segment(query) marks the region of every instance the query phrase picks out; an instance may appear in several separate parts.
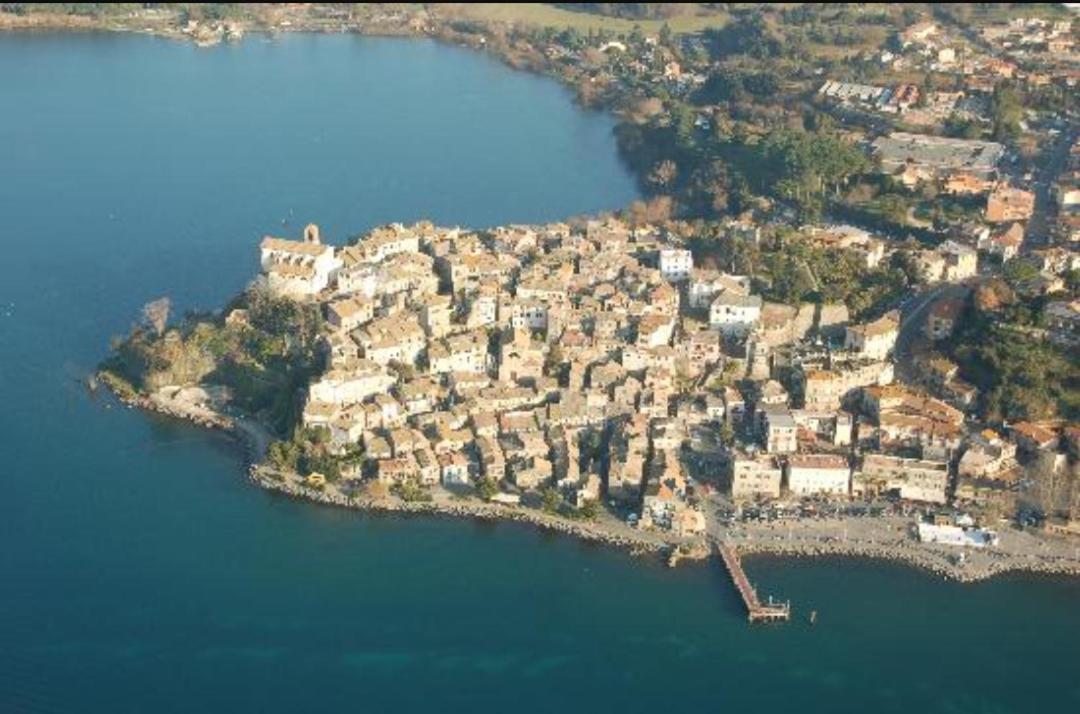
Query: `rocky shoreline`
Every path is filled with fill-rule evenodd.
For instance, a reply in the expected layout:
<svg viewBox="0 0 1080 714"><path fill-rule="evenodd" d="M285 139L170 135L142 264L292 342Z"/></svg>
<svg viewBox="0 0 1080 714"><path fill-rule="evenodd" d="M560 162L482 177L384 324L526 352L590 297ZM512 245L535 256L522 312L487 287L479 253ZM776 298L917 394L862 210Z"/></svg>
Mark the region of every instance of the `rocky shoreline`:
<svg viewBox="0 0 1080 714"><path fill-rule="evenodd" d="M258 465L252 465L248 471L251 481L262 488L283 494L295 499L363 511L388 514L435 515L493 521L505 521L529 524L545 530L575 537L587 541L625 549L636 555L656 554L668 551L673 545L643 537L636 538L613 533L593 523L574 521L532 509L488 503L457 501L452 503L408 502L396 498L378 499L348 496L337 491L315 489L305 486L292 477L274 478Z"/></svg>
<svg viewBox="0 0 1080 714"><path fill-rule="evenodd" d="M374 513L440 516L521 523L599 544L621 548L635 555L663 556L672 567L682 560L700 560L712 553L712 547L703 549L702 544L722 541L736 548L740 555L792 558L848 557L879 560L917 568L949 580L967 583L982 582L1000 574L1021 573L1060 576L1080 576L1080 560L994 550L974 552L969 560L961 563L957 558L962 551L905 540L893 542L863 542L801 537L798 541L779 538L769 530L749 536L735 532L712 534L708 540L677 540L658 533L635 531L615 532L613 525L584 521L576 521L541 511L517 506L461 500L442 502L409 502L396 498L377 499L343 494L336 490L311 488L303 484L298 475L276 474L260 464L272 435L251 417L234 417L202 407L139 394L125 394L109 379L101 378L123 404L225 432L237 440L245 449L248 479L258 487L299 500Z"/></svg>
<svg viewBox="0 0 1080 714"><path fill-rule="evenodd" d="M870 559L884 561L916 568L932 573L945 579L965 583L973 583L985 581L997 576L1011 573L1026 573L1059 576L1080 576L1080 563L1053 562L1018 560L1017 556L995 553L1003 557L988 564L982 564L972 567L959 564L946 553L913 543L909 545L825 544L821 543L809 544L755 543L739 542L735 544L740 555L750 556L759 555L797 559L829 557Z"/></svg>
<svg viewBox="0 0 1080 714"><path fill-rule="evenodd" d="M258 433L260 428L242 422L239 418L184 405L151 396L121 394L110 381L104 380L122 404L193 423L204 428L222 431L234 438L244 449L248 464L247 473L250 481L261 488L283 494L291 498L356 510L389 514L419 514L518 522L537 526L546 530L577 537L587 541L628 549L634 555L657 554L670 551L682 542L666 542L645 536L633 537L608 532L595 523L571 520L544 512L501 504L458 501L452 503L408 502L397 499L376 499L347 496L341 492L315 489L302 485L298 475L277 474L277 479L260 462L266 446L265 436Z"/></svg>

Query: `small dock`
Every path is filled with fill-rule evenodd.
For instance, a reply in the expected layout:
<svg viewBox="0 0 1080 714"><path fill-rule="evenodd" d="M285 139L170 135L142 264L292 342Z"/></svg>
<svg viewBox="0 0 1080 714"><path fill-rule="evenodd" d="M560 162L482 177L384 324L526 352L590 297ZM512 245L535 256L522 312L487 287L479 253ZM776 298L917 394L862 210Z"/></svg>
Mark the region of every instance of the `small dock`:
<svg viewBox="0 0 1080 714"><path fill-rule="evenodd" d="M746 607L749 622L765 622L788 621L790 617L790 603L774 603L770 597L768 604L761 603L755 590L748 580L737 552L731 546L721 543L718 547L722 559Z"/></svg>

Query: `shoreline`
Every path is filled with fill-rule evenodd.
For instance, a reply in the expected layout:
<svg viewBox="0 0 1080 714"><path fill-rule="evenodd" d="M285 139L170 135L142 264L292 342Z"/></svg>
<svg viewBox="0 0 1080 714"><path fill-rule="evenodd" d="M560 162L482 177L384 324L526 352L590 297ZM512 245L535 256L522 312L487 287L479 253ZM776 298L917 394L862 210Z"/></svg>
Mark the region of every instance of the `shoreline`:
<svg viewBox="0 0 1080 714"><path fill-rule="evenodd" d="M441 516L492 522L510 522L534 526L542 530L575 537L587 542L610 546L626 550L632 555L660 555L679 545L646 538L635 538L605 531L603 526L595 523L575 521L534 509L466 500L450 502L409 502L394 498L381 499L351 498L341 493L308 488L294 478L274 479L267 476L260 467L254 465L248 468L249 480L257 486L271 492L279 493L298 501L305 501L368 513L391 515Z"/></svg>
<svg viewBox="0 0 1080 714"><path fill-rule="evenodd" d="M932 549L912 541L910 547L880 546L861 544L759 544L733 543L741 556L746 557L762 556L797 560L807 558L838 558L880 561L913 568L939 577L945 580L968 584L984 582L1001 575L1020 574L1066 577L1080 577L1080 562L1067 563L1015 562L1020 557L1012 554L994 553L1004 557L993 565L971 570L958 565L948 557L965 551L958 551L953 554Z"/></svg>
<svg viewBox="0 0 1080 714"><path fill-rule="evenodd" d="M257 487L299 501L375 514L433 516L519 523L589 542L618 548L637 556L666 557L670 567L684 560L709 559L720 541L735 548L741 557L763 556L796 560L815 558L849 558L878 561L915 568L947 580L963 583L983 582L999 575L1027 573L1048 576L1080 577L1080 557L1065 559L999 550L950 549L946 546L925 544L909 539L903 519L876 519L869 527L891 533L891 540L881 540L879 534L868 540L841 540L830 535L830 529L860 522L855 519L837 519L829 523L798 526L798 538L794 537L796 527L790 527L787 539L779 535L776 527L769 525L740 526L699 538L678 538L670 534L632 529L611 517L609 522L579 521L525 507L470 500L436 500L428 502L407 502L395 497L383 499L351 497L336 490L318 490L303 485L298 474L278 474L276 479L260 462L272 435L252 417L237 417L152 396L122 394L108 377L100 380L122 404L228 433L245 450L247 480ZM1037 537L1028 533L1008 534L1002 540ZM970 559L961 565L956 560L962 552Z"/></svg>

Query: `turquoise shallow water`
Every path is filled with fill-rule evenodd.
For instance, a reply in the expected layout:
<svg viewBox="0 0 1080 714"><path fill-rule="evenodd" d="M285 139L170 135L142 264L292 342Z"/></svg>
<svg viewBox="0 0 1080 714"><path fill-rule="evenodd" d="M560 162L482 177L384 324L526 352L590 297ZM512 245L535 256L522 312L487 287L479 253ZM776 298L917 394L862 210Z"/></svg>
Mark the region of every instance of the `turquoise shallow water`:
<svg viewBox="0 0 1080 714"><path fill-rule="evenodd" d="M669 570L613 551L520 527L437 519L372 517L290 502L247 486L237 450L223 437L90 399L77 384L145 301L167 292L181 308L217 306L251 278L259 236L317 219L332 240L384 221L423 218L472 225L545 220L621 206L636 196L632 179L616 160L608 118L576 110L561 87L461 50L418 41L301 36L203 50L161 40L123 36L0 36L0 404L0 712L575 711L653 711L688 705L706 711L1028 712L1038 708L1076 709L1080 582L1014 577L972 587L942 583L915 571L864 562L753 560L751 577L805 612L818 609L819 624L750 629L718 565Z"/></svg>

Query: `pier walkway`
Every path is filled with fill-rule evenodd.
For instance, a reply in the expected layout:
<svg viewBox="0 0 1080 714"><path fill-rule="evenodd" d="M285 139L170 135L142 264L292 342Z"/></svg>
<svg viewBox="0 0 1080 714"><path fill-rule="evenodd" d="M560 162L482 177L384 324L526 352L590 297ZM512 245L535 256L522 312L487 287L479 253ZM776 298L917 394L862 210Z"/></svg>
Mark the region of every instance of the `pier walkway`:
<svg viewBox="0 0 1080 714"><path fill-rule="evenodd" d="M736 550L727 544L719 543L718 547L722 559L746 607L749 622L786 621L790 619L790 603L775 603L770 599L767 604L761 603L755 590L748 580Z"/></svg>

